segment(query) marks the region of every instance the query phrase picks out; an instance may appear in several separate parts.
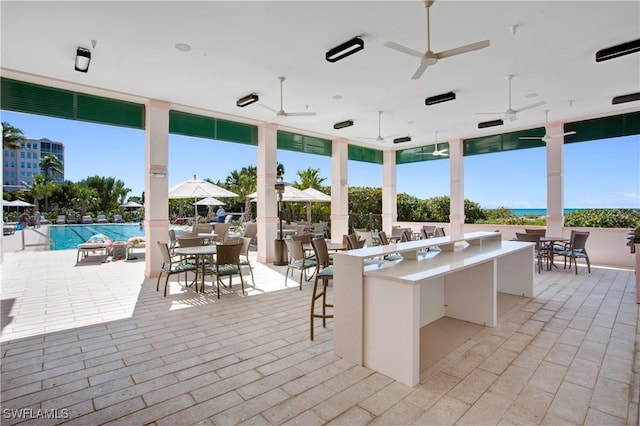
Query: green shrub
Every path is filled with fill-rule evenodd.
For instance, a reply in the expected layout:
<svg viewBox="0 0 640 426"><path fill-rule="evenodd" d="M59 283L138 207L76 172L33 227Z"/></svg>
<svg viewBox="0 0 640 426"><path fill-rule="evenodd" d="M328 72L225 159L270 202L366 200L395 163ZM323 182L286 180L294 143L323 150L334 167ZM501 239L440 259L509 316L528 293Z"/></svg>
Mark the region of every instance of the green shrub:
<svg viewBox="0 0 640 426"><path fill-rule="evenodd" d="M589 227L612 228L631 228L640 226L640 219L637 210L629 209L585 209L571 212L565 215L564 225L568 227Z"/></svg>

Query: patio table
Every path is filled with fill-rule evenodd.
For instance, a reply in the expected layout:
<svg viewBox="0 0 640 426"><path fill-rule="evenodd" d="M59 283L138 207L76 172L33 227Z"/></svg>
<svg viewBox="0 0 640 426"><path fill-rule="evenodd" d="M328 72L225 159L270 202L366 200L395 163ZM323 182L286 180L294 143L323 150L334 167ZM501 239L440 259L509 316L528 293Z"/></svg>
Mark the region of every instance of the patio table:
<svg viewBox="0 0 640 426"><path fill-rule="evenodd" d="M540 239L541 244L546 246L549 253L549 261L548 270L551 270L552 267L558 268L554 261L554 252L553 247L556 242L560 242L564 243L570 241L570 239L565 237L541 236Z"/></svg>
<svg viewBox="0 0 640 426"><path fill-rule="evenodd" d="M175 254L187 256L195 256L197 263L201 268L201 283L202 291L204 294L205 286L204 282L205 270L205 258L209 257L210 259L216 252L216 245L207 245L187 247L177 247L174 251ZM196 293L197 291L197 283L196 286ZM196 277L196 283L197 281L197 275Z"/></svg>

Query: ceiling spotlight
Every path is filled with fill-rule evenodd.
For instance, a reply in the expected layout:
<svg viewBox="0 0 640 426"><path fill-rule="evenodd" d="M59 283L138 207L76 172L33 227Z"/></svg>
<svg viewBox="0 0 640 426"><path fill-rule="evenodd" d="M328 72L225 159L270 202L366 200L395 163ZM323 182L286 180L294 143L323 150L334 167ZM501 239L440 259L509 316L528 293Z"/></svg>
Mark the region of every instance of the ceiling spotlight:
<svg viewBox="0 0 640 426"><path fill-rule="evenodd" d="M364 49L364 41L358 37L354 37L354 38L340 45L333 48L326 52L326 60L333 63L357 52Z"/></svg>
<svg viewBox="0 0 640 426"><path fill-rule="evenodd" d="M502 119L497 119L499 120L494 120L490 121L482 122L478 124L478 128L484 128L498 126L503 125L504 123Z"/></svg>
<svg viewBox="0 0 640 426"><path fill-rule="evenodd" d="M409 142L413 139L409 136L407 136L403 137L397 138L393 140L393 143L400 143Z"/></svg>
<svg viewBox="0 0 640 426"><path fill-rule="evenodd" d="M236 105L239 107L245 107L249 105L258 101L259 97L256 93L252 93L248 95L237 100Z"/></svg>
<svg viewBox="0 0 640 426"><path fill-rule="evenodd" d="M428 105L432 105L448 101L454 100L456 99L456 95L453 91L448 93L442 94L430 97L425 99L425 104Z"/></svg>
<svg viewBox="0 0 640 426"><path fill-rule="evenodd" d="M631 41L607 48L597 51L595 57L596 62L599 62L640 51L640 39L636 39Z"/></svg>
<svg viewBox="0 0 640 426"><path fill-rule="evenodd" d="M636 93L635 93L614 97L612 100L612 105L629 102L636 101L640 100L640 92Z"/></svg>
<svg viewBox="0 0 640 426"><path fill-rule="evenodd" d="M346 120L346 121L335 123L333 126L334 129L340 129L348 127L355 125L354 124L353 120Z"/></svg>
<svg viewBox="0 0 640 426"><path fill-rule="evenodd" d="M77 71L87 73L91 59L91 54L90 50L82 47L78 47L77 49L75 61L75 70Z"/></svg>

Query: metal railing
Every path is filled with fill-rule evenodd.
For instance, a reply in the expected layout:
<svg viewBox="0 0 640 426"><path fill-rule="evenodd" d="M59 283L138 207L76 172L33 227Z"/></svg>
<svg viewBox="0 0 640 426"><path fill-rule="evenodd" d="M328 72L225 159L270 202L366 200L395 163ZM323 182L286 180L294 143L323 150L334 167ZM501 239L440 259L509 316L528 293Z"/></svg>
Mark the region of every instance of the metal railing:
<svg viewBox="0 0 640 426"><path fill-rule="evenodd" d="M21 229L21 233L22 251L27 247L38 247L40 246L49 247L53 246L54 251L56 246L55 244L55 240L52 239L47 235L33 228ZM41 243L33 243L29 244L25 243L25 234L23 233L27 230L30 230L45 238L47 242Z"/></svg>

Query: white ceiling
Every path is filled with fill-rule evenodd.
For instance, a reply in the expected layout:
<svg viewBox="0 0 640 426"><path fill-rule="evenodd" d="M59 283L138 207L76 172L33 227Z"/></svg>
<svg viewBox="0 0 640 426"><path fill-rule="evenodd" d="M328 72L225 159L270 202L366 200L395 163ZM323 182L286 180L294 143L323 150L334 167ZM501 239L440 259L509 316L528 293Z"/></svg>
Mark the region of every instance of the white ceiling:
<svg viewBox="0 0 640 426"><path fill-rule="evenodd" d="M331 137L344 137L376 148L395 147L390 138L382 144L371 139L378 134L377 111L382 110L382 134L412 135L414 141L401 148L432 143L437 129L439 141L500 133L544 125L544 109L550 109L549 121L570 121L640 109L640 102L611 105L611 97L640 91L640 53L636 53L596 64L595 51L640 37L640 1L464 1L440 0L431 7L431 47L435 53L488 38L492 45L488 48L444 59L428 68L420 80L410 80L420 60L383 46L389 39L420 51L426 51L426 11L422 1L285 1L105 2L1 1L2 76L68 87L69 83L83 85L82 90L107 89L123 94L172 102L175 109L201 109L204 113L251 122L273 121L289 129ZM504 126L478 130L477 123L502 117L498 115L475 115L474 112L505 111L508 105L506 77L514 73L512 92L514 109L544 100L547 105L520 113L517 121L505 121ZM286 111L316 111L317 116L275 118L273 112L256 104L238 109L236 99L255 91L263 103L279 110L279 76L285 76L284 107ZM325 51L358 35L364 39L366 49L335 63L325 61ZM91 47L91 40L97 40L88 74L73 71L76 46ZM450 91L456 92L457 100L425 107L424 98ZM334 131L332 124L349 119L356 121L352 127ZM175 49L176 43L188 43L193 49L185 53Z"/></svg>

